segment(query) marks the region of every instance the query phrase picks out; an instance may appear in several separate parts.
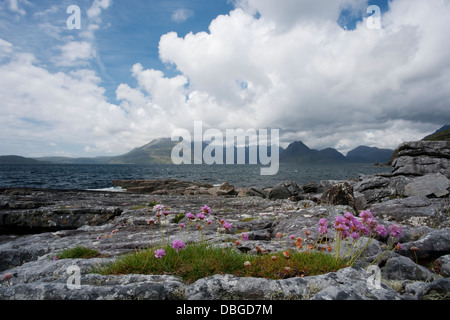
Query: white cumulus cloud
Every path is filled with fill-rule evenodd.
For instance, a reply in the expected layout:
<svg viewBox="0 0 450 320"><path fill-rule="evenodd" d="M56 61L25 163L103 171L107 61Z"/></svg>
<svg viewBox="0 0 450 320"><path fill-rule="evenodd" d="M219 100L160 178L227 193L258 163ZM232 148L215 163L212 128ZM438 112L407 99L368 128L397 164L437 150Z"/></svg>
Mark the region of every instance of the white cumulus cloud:
<svg viewBox="0 0 450 320"><path fill-rule="evenodd" d="M366 19L357 24L355 30L345 30L336 22L343 7L355 15L364 13L368 2L360 0L315 1L297 0L237 0L235 9L228 14L216 17L205 32L191 33L181 36L174 32L165 33L159 40L159 56L162 61L175 67L179 75L169 76L162 71L134 62L130 70L133 81L125 80L116 89L117 104L106 102L101 77L89 68L88 61L99 59L95 44L94 31L98 27L101 11L110 7L111 1L96 1L90 8L88 30L77 40L71 39L59 47L61 53L55 62L61 66L75 66L72 71L50 72L32 54L22 51L11 43L0 39L0 99L2 106L0 133L4 142L2 153L22 148L32 154L64 151L55 149L38 150L37 141L52 141L48 149L70 144L75 152L93 154L106 153L119 155L158 137L170 137L174 130L181 128L192 130L194 121L202 121L205 129L279 129L282 142L301 140L313 148L335 147L344 153L362 144L394 149L402 141L420 139L450 120L450 44L448 40L450 5L449 0L396 0L389 2L390 10L382 14L382 30L367 29Z"/></svg>

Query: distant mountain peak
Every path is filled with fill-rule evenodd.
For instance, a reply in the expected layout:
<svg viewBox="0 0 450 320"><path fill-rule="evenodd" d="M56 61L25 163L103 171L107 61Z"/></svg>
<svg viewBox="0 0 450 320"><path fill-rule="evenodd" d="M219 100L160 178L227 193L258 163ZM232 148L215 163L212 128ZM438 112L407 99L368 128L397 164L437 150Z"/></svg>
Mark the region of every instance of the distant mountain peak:
<svg viewBox="0 0 450 320"><path fill-rule="evenodd" d="M285 151L285 153L290 154L300 153L303 152L308 152L312 150L301 141L295 141L288 145L288 146Z"/></svg>
<svg viewBox="0 0 450 320"><path fill-rule="evenodd" d="M346 156L347 159L352 162L359 162L366 163L364 162L377 163L388 163L394 151L390 149L381 149L376 147L362 146L358 146L358 147L348 152Z"/></svg>
<svg viewBox="0 0 450 320"><path fill-rule="evenodd" d="M319 151L320 150L311 149L307 146L301 141L296 141L289 144L289 145L280 156L280 161L285 162L312 163L334 163L338 162L341 163L346 161L345 157L341 153L335 149L331 148L327 148Z"/></svg>

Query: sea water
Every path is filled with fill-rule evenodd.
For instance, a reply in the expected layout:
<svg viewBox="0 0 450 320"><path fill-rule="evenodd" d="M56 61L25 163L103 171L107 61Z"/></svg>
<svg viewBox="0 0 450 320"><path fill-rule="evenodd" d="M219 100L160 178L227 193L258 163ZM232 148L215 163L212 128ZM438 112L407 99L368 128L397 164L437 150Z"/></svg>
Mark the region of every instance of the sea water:
<svg viewBox="0 0 450 320"><path fill-rule="evenodd" d="M294 181L300 185L310 182L318 182L322 180L345 180L353 178L357 178L361 175L367 175L391 171L391 167L380 167L369 164L347 164L339 165L285 164L281 163L278 174L271 176L260 176L260 165L165 165L161 164L149 165L98 165L76 164L54 164L0 165L0 188L9 188L13 187L22 188L66 189L123 191L119 188L115 188L112 183L113 180L127 180L142 179L146 180L163 179L171 179L209 183L213 185L219 185L226 181L237 187L271 187L281 182L288 181Z"/></svg>

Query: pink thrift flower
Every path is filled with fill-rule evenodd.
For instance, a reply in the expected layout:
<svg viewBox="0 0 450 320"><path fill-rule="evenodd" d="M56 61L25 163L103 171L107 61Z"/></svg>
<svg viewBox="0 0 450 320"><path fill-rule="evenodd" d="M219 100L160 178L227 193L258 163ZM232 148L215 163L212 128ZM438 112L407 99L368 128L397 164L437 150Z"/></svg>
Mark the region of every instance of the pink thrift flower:
<svg viewBox="0 0 450 320"><path fill-rule="evenodd" d="M382 225L380 225L375 228L375 232L381 236L384 237L387 235L387 231L385 227Z"/></svg>
<svg viewBox="0 0 450 320"><path fill-rule="evenodd" d="M328 231L327 226L320 226L319 229L319 233L323 235L328 233Z"/></svg>
<svg viewBox="0 0 450 320"><path fill-rule="evenodd" d="M174 239L172 246L172 247L177 250L176 251L178 254L178 250L181 249L181 250L185 249L186 245L181 241L177 239L175 241Z"/></svg>
<svg viewBox="0 0 450 320"><path fill-rule="evenodd" d="M342 239L346 239L350 234L347 230L344 230L342 233Z"/></svg>
<svg viewBox="0 0 450 320"><path fill-rule="evenodd" d="M203 220L205 217L206 216L202 213L199 213L196 215L199 220Z"/></svg>
<svg viewBox="0 0 450 320"><path fill-rule="evenodd" d="M350 212L346 212L344 215L344 216L347 220L351 221L353 217L353 214Z"/></svg>
<svg viewBox="0 0 450 320"><path fill-rule="evenodd" d="M376 229L378 226L378 222L372 218L370 220L369 218L366 222L366 223L369 227L372 230Z"/></svg>
<svg viewBox="0 0 450 320"><path fill-rule="evenodd" d="M190 212L186 214L186 217L191 220L194 220L195 218L195 216Z"/></svg>
<svg viewBox="0 0 450 320"><path fill-rule="evenodd" d="M248 234L246 233L242 233L242 240L244 241L248 241Z"/></svg>
<svg viewBox="0 0 450 320"><path fill-rule="evenodd" d="M361 231L365 236L369 236L370 234L370 230L365 226L361 226L360 231L361 229Z"/></svg>
<svg viewBox="0 0 450 320"><path fill-rule="evenodd" d="M209 206L206 205L202 207L202 212L205 214L211 215L209 214L211 214L211 210Z"/></svg>
<svg viewBox="0 0 450 320"><path fill-rule="evenodd" d="M399 225L393 225L389 226L390 235L395 238L399 238L403 236L403 227Z"/></svg>
<svg viewBox="0 0 450 320"><path fill-rule="evenodd" d="M354 240L358 240L360 236L359 233L355 232L351 233L350 235Z"/></svg>
<svg viewBox="0 0 450 320"><path fill-rule="evenodd" d="M231 226L231 224L227 222L224 223L224 228L228 230L230 230Z"/></svg>
<svg viewBox="0 0 450 320"><path fill-rule="evenodd" d="M362 211L359 216L360 216L361 219L362 217L362 222L365 223L369 219L373 219L373 214L369 211Z"/></svg>
<svg viewBox="0 0 450 320"><path fill-rule="evenodd" d="M362 229L363 225L358 219L354 218L353 217L352 221L354 229L355 230L359 232Z"/></svg>
<svg viewBox="0 0 450 320"><path fill-rule="evenodd" d="M155 252L155 257L159 259L166 255L165 250L163 249L157 249Z"/></svg>
<svg viewBox="0 0 450 320"><path fill-rule="evenodd" d="M344 231L348 230L347 221L348 220L341 216L339 216L335 218L335 221L334 226L337 231Z"/></svg>

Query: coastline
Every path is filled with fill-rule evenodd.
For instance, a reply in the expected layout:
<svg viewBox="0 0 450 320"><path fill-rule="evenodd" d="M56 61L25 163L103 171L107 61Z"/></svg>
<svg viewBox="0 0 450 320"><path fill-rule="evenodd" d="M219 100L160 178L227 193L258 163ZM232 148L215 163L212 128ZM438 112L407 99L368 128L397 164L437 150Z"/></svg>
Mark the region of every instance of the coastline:
<svg viewBox="0 0 450 320"><path fill-rule="evenodd" d="M9 275L9 280L0 282L0 299L39 300L143 299L148 300L208 300L245 299L268 300L276 299L339 300L424 300L429 299L446 300L450 295L450 232L449 181L448 152L444 147L440 161L436 156L437 152L427 159L417 155L417 144L413 144L415 155L408 155L408 148L404 147L392 164L392 173L372 175L342 181L330 180L299 185L293 181L285 181L267 189L249 188L244 191L227 183L218 186L174 180L148 181L125 181L116 183L128 192L32 189L0 189L0 222L3 228L22 228L34 231L18 235L4 235L0 248L0 268L2 276ZM258 254L258 247L274 253L283 251L283 243L279 241L278 235L293 235L317 239L319 235L318 222L325 217L330 223L347 212L357 215L362 211L369 209L378 222L387 228L393 225L401 225L404 231L399 241L403 246L391 254L381 257L383 250L392 239L391 235L373 239L357 265L321 275L274 280L219 274L190 283L185 283L175 275L101 275L89 272L93 266L112 262L122 255L147 248L161 235L160 230L150 230L148 221L155 218L155 204L162 204L171 211L164 225L164 236L170 242L176 239L188 239L189 232L179 227L180 223L189 223L183 214L198 212L205 204L211 208L211 218L214 224L226 219L232 227L219 237L216 227L204 230L201 236L192 230L190 241L200 241L221 246L232 246L244 231L249 239L234 248L251 255ZM60 251L77 245L98 250L102 255L96 258L51 260ZM373 290L367 285L368 276L365 267L375 260L381 272L380 288ZM76 265L80 270L82 284L79 290L67 290L67 267Z"/></svg>

